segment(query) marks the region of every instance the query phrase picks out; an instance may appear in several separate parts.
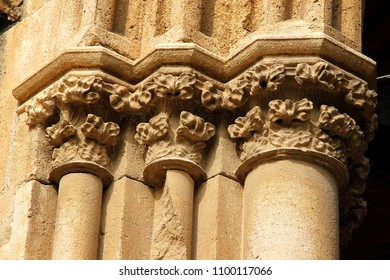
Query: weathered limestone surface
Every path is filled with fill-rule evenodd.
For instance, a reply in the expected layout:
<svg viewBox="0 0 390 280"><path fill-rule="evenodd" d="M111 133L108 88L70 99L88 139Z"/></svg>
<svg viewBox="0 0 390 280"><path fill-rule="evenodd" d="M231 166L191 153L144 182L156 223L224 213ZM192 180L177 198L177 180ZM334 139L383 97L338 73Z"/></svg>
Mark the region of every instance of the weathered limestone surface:
<svg viewBox="0 0 390 280"><path fill-rule="evenodd" d="M369 164L363 155L376 130L375 63L361 53L362 1L342 0L294 1L276 0L163 0L159 1L127 0L28 0L24 1L3 1L0 11L12 17L10 7L17 7L22 12L18 22L0 36L0 163L0 257L5 259L40 258L71 259L327 259L338 258L339 248L347 243L353 230L364 220L365 204L361 197L365 187ZM39 215L29 219L28 209L40 209Z"/></svg>
<svg viewBox="0 0 390 280"><path fill-rule="evenodd" d="M245 183L244 202L244 211L243 249L244 259L335 259L339 258L338 213L338 186L332 174L318 166L293 160L282 160L263 164L250 172Z"/></svg>
<svg viewBox="0 0 390 280"><path fill-rule="evenodd" d="M7 199L8 193L1 197L2 201L6 207L12 207L12 213L10 217L7 217L8 211L1 213L5 223L10 228L2 229L2 246L0 252L1 259L51 259L51 252L53 240L54 227L56 211L56 192L53 188L53 186L43 185L36 181L31 181L20 187L14 192L9 193L13 195Z"/></svg>
<svg viewBox="0 0 390 280"><path fill-rule="evenodd" d="M193 255L193 259L224 259L228 260L237 259L241 259L242 233L242 196L243 188L239 183L222 175L218 175L209 179L200 186L195 198L194 217L195 221L194 226Z"/></svg>
<svg viewBox="0 0 390 280"><path fill-rule="evenodd" d="M154 211L154 190L140 182L124 177L114 182L105 192L102 209L102 219L99 248L100 248L99 259L150 259L151 238L152 234Z"/></svg>

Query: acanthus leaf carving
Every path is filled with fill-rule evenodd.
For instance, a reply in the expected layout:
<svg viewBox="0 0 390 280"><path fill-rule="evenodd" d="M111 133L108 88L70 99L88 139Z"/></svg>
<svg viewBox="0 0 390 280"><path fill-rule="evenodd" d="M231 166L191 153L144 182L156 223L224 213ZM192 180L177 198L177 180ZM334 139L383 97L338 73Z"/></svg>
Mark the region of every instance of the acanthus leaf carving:
<svg viewBox="0 0 390 280"><path fill-rule="evenodd" d="M240 117L236 119L235 124L233 124L228 127L228 131L231 137L234 138L241 138L248 139L252 137L254 132L261 130L263 128L264 122L262 115L262 113L260 107L256 106L250 110L246 115L245 117Z"/></svg>
<svg viewBox="0 0 390 280"><path fill-rule="evenodd" d="M43 123L49 118L55 114L56 110L55 106L55 102L50 96L46 95L42 96L40 96L34 99L34 102L29 103L25 105L24 106L24 110L27 114L27 120L26 122L31 128L39 123Z"/></svg>
<svg viewBox="0 0 390 280"><path fill-rule="evenodd" d="M312 139L312 135L311 132L307 131L298 131L291 129L284 129L276 132L272 131L269 134L269 141L276 147L295 147L299 148L308 146Z"/></svg>
<svg viewBox="0 0 390 280"><path fill-rule="evenodd" d="M249 91L250 95L257 95L263 92L270 92L275 91L280 87L281 83L285 76L284 73L284 65L278 64L274 64L270 66L265 65L261 64L257 66L252 70L248 71L244 74L243 81Z"/></svg>
<svg viewBox="0 0 390 280"><path fill-rule="evenodd" d="M364 129L366 142L369 142L373 140L375 136L375 133L378 127L378 116L377 114L373 114L365 125Z"/></svg>
<svg viewBox="0 0 390 280"><path fill-rule="evenodd" d="M200 117L196 116L189 112L183 111L180 115L180 124L176 130L176 135L187 139L192 142L206 141L210 139L215 133L215 127L210 123L206 122Z"/></svg>
<svg viewBox="0 0 390 280"><path fill-rule="evenodd" d="M371 116L374 112L375 108L377 104L377 94L374 90L369 90L367 83L354 79L350 80L346 88L347 88L348 92L345 96L345 100L350 103L357 107L367 109L366 115Z"/></svg>
<svg viewBox="0 0 390 280"><path fill-rule="evenodd" d="M105 145L117 145L118 137L120 130L119 126L113 122L109 122L105 123L102 118L92 114L88 114L87 118L85 123L81 125L80 129L82 133L83 133L85 137L93 140L100 144Z"/></svg>
<svg viewBox="0 0 390 280"><path fill-rule="evenodd" d="M67 75L48 88L39 95L24 105L23 110L28 113L27 123L30 127L40 123L44 125L57 121L46 129L46 137L51 145L54 147L52 154L52 162L53 166L57 167L70 161L75 161L80 160L91 161L98 164L107 165L110 161L108 153L110 151L110 147L117 144L120 128L116 123L110 122L104 122L102 118L94 114L88 114L88 112L92 112L104 115L106 118L110 114L110 110L101 110L104 106L102 96L102 94L110 94L106 91L114 86L104 82L102 78L93 75L85 76Z"/></svg>
<svg viewBox="0 0 390 280"><path fill-rule="evenodd" d="M57 85L54 89L53 97L57 99L62 103L83 104L92 104L97 102L100 98L99 92L101 91L103 86L103 82L102 78L94 76L77 77L75 76L67 76L59 81Z"/></svg>
<svg viewBox="0 0 390 280"><path fill-rule="evenodd" d="M195 85L197 80L195 73L182 73L178 76L169 74L162 74L155 76L152 83L148 83L148 89L153 89L157 97L163 98L166 97L172 97L185 100L191 99L193 97Z"/></svg>
<svg viewBox="0 0 390 280"><path fill-rule="evenodd" d="M313 103L305 98L296 102L288 99L284 101L278 99L269 102L269 109L268 113L270 124L269 140L271 144L277 147L304 147L310 145L312 138L312 134L310 130L310 121L311 111L313 108Z"/></svg>
<svg viewBox="0 0 390 280"><path fill-rule="evenodd" d="M322 105L320 109L319 126L330 133L330 135L336 135L340 137L345 139L351 136L352 132L356 129L356 123L350 116L344 113L342 115L335 107L326 105Z"/></svg>
<svg viewBox="0 0 390 280"><path fill-rule="evenodd" d="M298 83L301 84L305 82L309 82L320 85L325 88L331 90L335 90L342 87L345 83L344 74L340 71L331 69L328 63L324 62L319 62L313 65L310 65L306 63L299 63L296 67L296 74L295 78Z"/></svg>
<svg viewBox="0 0 390 280"><path fill-rule="evenodd" d="M79 146L77 140L75 140L71 139L71 140L64 143L60 146L58 148L54 148L52 155L52 162L53 166L59 166L62 164L70 161L77 157L79 150Z"/></svg>
<svg viewBox="0 0 390 280"><path fill-rule="evenodd" d="M112 91L111 89L110 102L111 106L118 112L135 112L140 110L144 108L151 103L152 99L152 95L150 91L146 90L143 85L139 87L132 93L127 87L119 85L114 85Z"/></svg>
<svg viewBox="0 0 390 280"><path fill-rule="evenodd" d="M202 157L201 153L206 146L204 142L210 139L215 133L215 127L210 123L206 122L200 117L196 116L191 113L183 110L180 115L180 120L179 125L175 131L172 131L174 136L170 137L169 131L170 127L169 122L169 116L165 113L161 113L150 119L149 123L140 123L137 127L137 133L135 137L138 143L148 145L148 148L146 156L146 163L150 163L157 159L164 158L184 158L197 164L201 161Z"/></svg>
<svg viewBox="0 0 390 280"><path fill-rule="evenodd" d="M206 147L207 146L204 142L200 141L198 141L193 143L189 144L181 142L177 142L172 148L172 154L180 158L185 158L197 164L201 162L203 155L202 157L202 152Z"/></svg>
<svg viewBox="0 0 390 280"><path fill-rule="evenodd" d="M340 217L341 247L345 247L351 237L353 230L359 227L363 221L367 211L367 203L361 196L364 192L366 188L366 182L368 178L370 167L369 160L364 155L360 155L353 161L349 164L348 168L350 176L350 180L347 188L344 189L340 201L340 208L341 206Z"/></svg>
<svg viewBox="0 0 390 280"><path fill-rule="evenodd" d="M335 107L326 105L322 105L320 109L320 114L318 122L318 126L328 133L331 136L335 136L339 137L344 140L346 148L346 153L348 153L348 156L354 158L365 152L365 150L367 147L367 142L364 136L363 132L353 119L346 113L341 114Z"/></svg>
<svg viewBox="0 0 390 280"><path fill-rule="evenodd" d="M82 159L96 163L102 166L106 166L109 164L110 160L107 149L107 146L99 143L95 141L88 139L83 140L85 141L80 141L79 146L78 154Z"/></svg>
<svg viewBox="0 0 390 280"><path fill-rule="evenodd" d="M240 117L236 119L235 124L228 126L228 132L232 138L242 138L245 140L240 142L240 157L243 161L260 153L269 150L280 148L302 148L311 150L326 154L335 158L345 163L347 158L353 158L357 157L365 151L367 141L365 140L363 132L353 119L348 115L339 113L337 109L331 106L323 105L320 110L319 121L312 120L313 103L305 98L295 102L291 100L274 100L269 102L269 107L268 114L263 116L259 107L257 106L251 109L245 117Z"/></svg>
<svg viewBox="0 0 390 280"><path fill-rule="evenodd" d="M244 101L244 93L243 86L242 82L237 82L232 85L226 85L223 90L218 89L212 82L206 81L200 86L201 92L201 100L204 106L211 111L213 111L220 108L229 110L233 110L243 105Z"/></svg>
<svg viewBox="0 0 390 280"><path fill-rule="evenodd" d="M342 154L341 153L340 147L330 136L319 128L314 128L314 133L315 137L311 138L313 139L313 149L321 153L328 154L328 155L341 160L343 162L344 162L344 158Z"/></svg>
<svg viewBox="0 0 390 280"><path fill-rule="evenodd" d="M58 147L69 140L71 138L77 134L77 131L75 127L68 122L70 121L65 120L61 120L61 121L46 129L47 134L46 135L47 140L48 139L49 143L53 145L54 147Z"/></svg>
<svg viewBox="0 0 390 280"><path fill-rule="evenodd" d="M117 124L110 122L104 122L102 118L89 113L84 123L76 127L70 124L69 120L61 120L56 124L48 128L47 129L47 137L51 144L56 148L53 150L52 159L55 167L72 160L81 159L94 162L103 166L108 165L110 161L108 153L108 147L116 144L120 129Z"/></svg>
<svg viewBox="0 0 390 280"><path fill-rule="evenodd" d="M136 141L141 144L152 145L167 136L169 127L168 120L169 116L165 113L161 113L150 119L149 123L139 123L136 129L137 132L135 136Z"/></svg>
<svg viewBox="0 0 390 280"><path fill-rule="evenodd" d="M301 126L302 124L307 123L310 119L310 114L313 107L313 103L305 98L299 101L295 102L288 99L284 101L280 100L274 100L269 103L270 108L268 112L271 124L272 125L276 124L285 127L297 126Z"/></svg>

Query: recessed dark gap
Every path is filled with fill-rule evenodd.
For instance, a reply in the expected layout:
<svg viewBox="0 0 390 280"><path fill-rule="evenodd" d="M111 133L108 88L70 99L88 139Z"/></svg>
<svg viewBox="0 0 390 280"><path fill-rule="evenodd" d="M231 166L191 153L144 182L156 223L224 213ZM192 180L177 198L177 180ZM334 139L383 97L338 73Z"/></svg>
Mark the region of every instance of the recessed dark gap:
<svg viewBox="0 0 390 280"><path fill-rule="evenodd" d="M367 215L362 226L353 232L351 243L341 253L341 259L345 259L382 260L389 259L390 251L390 210L390 166L389 162L390 154L390 79L378 79L377 87L378 101L377 113L379 117L379 123L375 139L371 142L365 155L370 159L370 174L367 183L366 191L362 196L367 202ZM386 0L366 0L365 5L362 40L363 48L363 53L377 62L377 77L385 76L390 74L390 56L388 51L390 48L390 37L386 35L386 31L390 26L390 18L387 11L386 4Z"/></svg>

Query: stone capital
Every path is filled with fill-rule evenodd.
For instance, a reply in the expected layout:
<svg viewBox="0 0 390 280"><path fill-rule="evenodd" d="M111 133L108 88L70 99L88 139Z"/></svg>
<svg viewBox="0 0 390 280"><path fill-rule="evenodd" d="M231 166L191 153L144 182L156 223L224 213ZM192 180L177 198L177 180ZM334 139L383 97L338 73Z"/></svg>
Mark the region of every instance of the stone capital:
<svg viewBox="0 0 390 280"><path fill-rule="evenodd" d="M50 174L50 180L58 183L62 176L69 173L86 172L91 173L101 178L105 185L109 184L113 179L109 169L111 148L117 144L120 128L116 122L117 118L112 115L115 111L106 106L109 92L113 85L104 81L102 77L85 73L84 75L70 74L64 76L47 88L19 107L18 113L27 113L26 123L31 127L40 127L46 131L46 141L53 147L52 154L52 170Z"/></svg>
<svg viewBox="0 0 390 280"><path fill-rule="evenodd" d="M206 147L206 141L215 135L215 127L210 123L205 121L200 117L186 111L182 111L180 115L179 123L175 128L172 120L170 123L170 116L166 113L161 113L151 118L148 123L142 123L138 124L135 138L138 143L147 145L146 164L144 172L144 178L150 185L162 185L166 170L171 169L175 169L188 172L193 178L196 181L202 180L206 178L206 173L201 166L202 157L202 153Z"/></svg>

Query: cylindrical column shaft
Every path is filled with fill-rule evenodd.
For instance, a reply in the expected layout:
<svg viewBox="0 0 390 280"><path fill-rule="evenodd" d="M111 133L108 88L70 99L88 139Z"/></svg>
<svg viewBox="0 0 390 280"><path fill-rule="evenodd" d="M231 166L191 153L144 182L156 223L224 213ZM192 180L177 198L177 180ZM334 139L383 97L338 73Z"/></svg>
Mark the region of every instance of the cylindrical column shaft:
<svg viewBox="0 0 390 280"><path fill-rule="evenodd" d="M193 178L186 172L178 170L168 170L166 173L166 178L164 186L156 190L156 195L155 214L151 254L151 258L156 259L189 259L191 255L192 227L193 202L194 184Z"/></svg>
<svg viewBox="0 0 390 280"><path fill-rule="evenodd" d="M338 185L333 175L325 169L314 164L296 160L279 160L258 165L246 177L244 189L244 212L243 255L244 259L339 259Z"/></svg>
<svg viewBox="0 0 390 280"><path fill-rule="evenodd" d="M85 260L97 258L97 252L101 207L102 193L103 185L101 179L89 173L70 173L62 177L59 184L59 190L57 206L57 212L54 237L52 259L64 259Z"/></svg>

